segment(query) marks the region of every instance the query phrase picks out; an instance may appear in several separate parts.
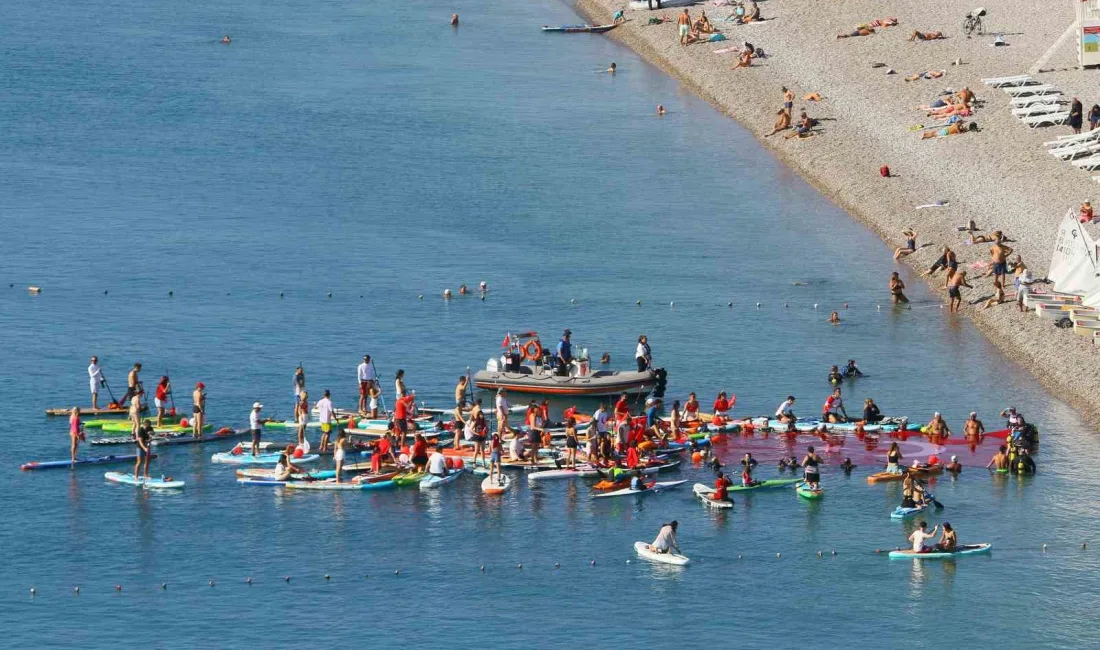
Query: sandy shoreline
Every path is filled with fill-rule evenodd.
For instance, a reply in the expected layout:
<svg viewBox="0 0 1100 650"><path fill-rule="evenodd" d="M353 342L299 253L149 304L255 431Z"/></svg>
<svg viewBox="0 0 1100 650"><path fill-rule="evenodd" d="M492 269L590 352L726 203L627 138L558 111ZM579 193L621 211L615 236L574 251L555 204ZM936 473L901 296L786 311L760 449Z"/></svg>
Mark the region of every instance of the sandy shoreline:
<svg viewBox="0 0 1100 650"><path fill-rule="evenodd" d="M929 0L919 5L899 6L877 0L855 0L830 6L786 0L760 1L764 24L741 26L722 21L733 9L701 3L689 8L694 19L702 9L730 40L720 43L679 46L675 24L646 25L651 16L677 17L679 8L650 11L626 11L628 22L609 33L738 121L817 188L882 237L891 248L902 243L901 231L908 226L917 230L919 244L930 244L904 260L911 269L923 272L939 256L942 244L952 247L975 288L962 293L966 302L992 296L992 278L978 279L986 271L969 269L972 262L988 262L988 244L969 246L955 227L973 218L986 234L999 228L1018 242L1011 244L1040 279L1044 276L1052 254L1055 229L1066 212L1100 193L1091 175L1049 155L1042 143L1071 132L1067 126L1030 129L1010 114L1009 95L981 84L980 78L1025 74L1073 21L1072 6L1061 3L1042 13L1020 0L1001 2L986 18L987 30L1004 31L1009 47L992 47L993 36L965 38L959 26L967 9L950 0ZM964 302L964 312L1005 355L1027 368L1046 388L1100 426L1100 371L1093 342L1006 303L983 312ZM974 117L982 132L922 142L911 126L935 123L916 107L933 99L941 89L969 86L984 103ZM1071 39L1043 67L1058 70L1035 76L1061 89L1065 98L1079 96L1086 110L1100 99L1100 70L1075 70L1076 54ZM821 135L803 140L766 137L782 104L781 85L795 91L794 117L804 108L814 118L826 118ZM741 44L746 39L770 54L751 68L732 70L736 54L716 54L712 51ZM593 23L606 23L623 0L578 0L577 8ZM901 24L869 36L837 40L835 35L853 30L857 24L895 16ZM905 39L915 30L943 30L947 40L911 43ZM941 79L905 82L904 75L927 70L946 70ZM942 272L928 282L947 302ZM939 199L951 201L946 208L914 210ZM801 97L816 90L825 99L810 104ZM887 164L897 178L881 178L878 169ZM884 63L898 74L888 75L871 63ZM888 297L883 277L883 301Z"/></svg>

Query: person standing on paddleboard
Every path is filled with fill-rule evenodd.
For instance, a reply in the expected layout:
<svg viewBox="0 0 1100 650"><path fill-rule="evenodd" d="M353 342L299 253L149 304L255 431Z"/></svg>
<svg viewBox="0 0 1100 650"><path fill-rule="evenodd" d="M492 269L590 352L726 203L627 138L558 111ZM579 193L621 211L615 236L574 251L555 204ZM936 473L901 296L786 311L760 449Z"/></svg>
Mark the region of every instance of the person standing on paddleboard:
<svg viewBox="0 0 1100 650"><path fill-rule="evenodd" d="M807 450L807 454L802 461L801 465L805 470L804 481L811 489L816 490L820 489L820 485L819 465L824 462L821 457L816 453L813 446L809 446Z"/></svg>
<svg viewBox="0 0 1100 650"><path fill-rule="evenodd" d="M251 435L251 452L253 456L259 455L262 433L263 421L261 413L263 406L260 402L255 402L252 407L249 418L250 431Z"/></svg>
<svg viewBox="0 0 1100 650"><path fill-rule="evenodd" d="M140 378L140 373L142 366L141 362L136 362L128 374L127 381L128 386L127 391L122 399L119 403L120 407L124 405L127 401L135 396L138 392L143 390Z"/></svg>
<svg viewBox="0 0 1100 650"><path fill-rule="evenodd" d="M80 407L74 407L71 411L69 423L70 427L71 451L71 462L75 464L78 445L80 441L85 439L83 427L80 418Z"/></svg>
<svg viewBox="0 0 1100 650"><path fill-rule="evenodd" d="M317 402L318 418L321 424L320 426L322 433L319 450L322 453L326 452L328 448L335 408L331 400L329 390L324 390L322 399Z"/></svg>
<svg viewBox="0 0 1100 650"><path fill-rule="evenodd" d="M393 411L393 417L394 427L398 437L398 443L400 447L404 447L407 434L409 429L409 425L408 421L412 413L412 405L415 404L415 391L396 400Z"/></svg>
<svg viewBox="0 0 1100 650"><path fill-rule="evenodd" d="M306 390L306 379L303 367L299 364L295 370L294 378L293 379L295 404L300 400L301 393Z"/></svg>
<svg viewBox="0 0 1100 650"><path fill-rule="evenodd" d="M670 553L673 549L678 554L682 554L679 548L676 533L678 529L678 521L674 520L667 524L663 524L656 539L649 546L649 550L658 553Z"/></svg>
<svg viewBox="0 0 1100 650"><path fill-rule="evenodd" d="M367 414L367 403L372 388L376 380L376 376L374 368L372 364L370 355L364 355L362 363L358 364L357 374L359 385L359 393L358 410L360 414Z"/></svg>
<svg viewBox="0 0 1100 650"><path fill-rule="evenodd" d="M92 355L88 369L89 381L92 403L92 411L98 410L98 393L99 387L106 384L102 371L98 363L98 357Z"/></svg>
<svg viewBox="0 0 1100 650"><path fill-rule="evenodd" d="M134 435L134 440L136 444L136 455L137 457L134 468L134 480L140 480L139 472L143 475L145 479L149 479L149 466L151 451L152 428L148 426L138 428ZM140 393L134 396L134 401L140 403Z"/></svg>
<svg viewBox="0 0 1100 650"><path fill-rule="evenodd" d="M131 423L131 430L133 439L136 439L141 424L142 402L143 392L139 390L130 398L129 415L129 419Z"/></svg>
<svg viewBox="0 0 1100 650"><path fill-rule="evenodd" d="M159 427L163 426L163 419L168 408L169 398L171 391L170 381L168 376L162 376L155 391L154 402L157 412L156 426Z"/></svg>
<svg viewBox="0 0 1100 650"><path fill-rule="evenodd" d="M203 382L197 382L192 396L193 400L192 415L192 427L193 437L197 439L201 439L203 435L203 430L205 422L205 413L206 399L205 386Z"/></svg>
<svg viewBox="0 0 1100 650"><path fill-rule="evenodd" d="M294 412L294 416L297 427L297 443L299 447L306 447L306 428L309 420L310 412L308 390L303 390L299 393Z"/></svg>

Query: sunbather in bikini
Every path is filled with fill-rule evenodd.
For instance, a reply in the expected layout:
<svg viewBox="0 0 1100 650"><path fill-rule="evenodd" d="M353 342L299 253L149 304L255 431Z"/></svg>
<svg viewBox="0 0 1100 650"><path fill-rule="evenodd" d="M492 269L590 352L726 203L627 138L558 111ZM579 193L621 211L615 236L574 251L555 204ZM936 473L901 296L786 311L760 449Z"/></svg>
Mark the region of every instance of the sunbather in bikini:
<svg viewBox="0 0 1100 650"><path fill-rule="evenodd" d="M912 75L905 77L905 81L914 81L922 79L936 79L944 76L946 71L942 70L937 71L935 70L930 70L925 72L913 73Z"/></svg>
<svg viewBox="0 0 1100 650"><path fill-rule="evenodd" d="M934 109L927 112L927 116L939 118L955 115L962 117L969 117L972 112L968 105L961 103L956 103L938 109Z"/></svg>
<svg viewBox="0 0 1100 650"><path fill-rule="evenodd" d="M927 131L922 134L921 139L930 139L946 137L971 131L977 131L977 127L976 123L967 124L964 120L959 121L946 127L936 130Z"/></svg>
<svg viewBox="0 0 1100 650"><path fill-rule="evenodd" d="M920 41L933 40L937 40L945 38L941 31L929 32L914 31L908 39L909 41L922 40Z"/></svg>
<svg viewBox="0 0 1100 650"><path fill-rule="evenodd" d="M868 27L862 26L849 33L843 34L838 34L835 38L840 39L865 36L875 34L875 29Z"/></svg>

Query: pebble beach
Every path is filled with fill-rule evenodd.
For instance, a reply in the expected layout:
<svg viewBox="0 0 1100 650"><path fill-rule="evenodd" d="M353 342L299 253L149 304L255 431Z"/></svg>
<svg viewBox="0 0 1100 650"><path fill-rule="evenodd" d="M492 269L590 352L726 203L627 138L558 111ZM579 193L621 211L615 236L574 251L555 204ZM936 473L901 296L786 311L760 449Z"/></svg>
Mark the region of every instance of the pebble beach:
<svg viewBox="0 0 1100 650"><path fill-rule="evenodd" d="M650 11L625 10L626 22L609 33L749 129L783 161L881 237L890 250L905 243L902 230L912 227L918 234L918 251L898 262L910 268L902 277L911 284L938 258L945 244L953 249L975 288L963 290L963 311L1003 353L1027 369L1053 393L1074 405L1095 424L1100 423L1100 379L1093 342L1015 308L1012 289L1008 286L1008 302L979 312L980 304L993 294L992 278L984 278L989 244L968 245L958 227L973 219L985 235L999 229L1016 241L1010 244L1039 279L1044 277L1051 257L1056 227L1067 211L1096 196L1095 172L1080 170L1048 154L1043 143L1072 132L1068 126L1030 128L1012 116L1009 95L983 84L981 79L1025 74L1039 61L1075 19L1071 3L1054 3L1041 12L1021 2L996 2L984 19L986 34L966 38L961 23L969 7L945 0L910 5L864 0L824 5L790 0L768 0L759 4L764 22L742 25L723 20L734 8L704 2L688 8L694 20L703 10L728 41L680 46L675 21L679 7ZM933 100L942 90L966 87L976 92L980 107L972 118L981 131L925 141L913 127L940 122L916 108ZM1076 69L1075 40L1067 39L1033 76L1060 89L1065 100L1079 96L1086 113L1100 98L1098 71ZM804 110L822 125L815 137L786 139L785 132L767 138L782 102L783 85L795 92L794 117ZM624 3L614 0L580 0L577 7L593 24L605 24ZM714 52L741 45L746 40L769 55L737 70L737 52ZM865 37L836 39L863 24L890 17L900 23ZM910 42L912 31L943 31L944 40ZM943 318L949 318L942 272L928 282L945 299ZM905 81L907 75L932 70L946 72L941 78ZM915 206L947 201L944 207L917 210ZM822 101L803 102L804 95L817 92ZM890 166L892 178L879 176L882 165ZM882 251L852 251L852 255L881 255ZM1008 45L992 46L998 32ZM652 17L668 18L660 25L647 24ZM889 303L884 276L881 303Z"/></svg>

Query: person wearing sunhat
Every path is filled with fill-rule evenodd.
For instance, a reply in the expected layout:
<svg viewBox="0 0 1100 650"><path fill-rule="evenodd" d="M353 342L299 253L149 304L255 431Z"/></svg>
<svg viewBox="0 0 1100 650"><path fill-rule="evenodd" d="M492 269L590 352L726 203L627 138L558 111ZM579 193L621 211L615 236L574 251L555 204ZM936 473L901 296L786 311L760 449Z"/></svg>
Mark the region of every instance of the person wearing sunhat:
<svg viewBox="0 0 1100 650"><path fill-rule="evenodd" d="M252 409L249 418L251 438L251 452L253 456L259 455L260 444L262 433L263 419L261 413L263 406L260 402L256 402L252 405Z"/></svg>
<svg viewBox="0 0 1100 650"><path fill-rule="evenodd" d="M197 382L193 392L192 423L192 427L193 437L197 439L202 438L205 421L205 405L206 399L205 386L203 382Z"/></svg>

